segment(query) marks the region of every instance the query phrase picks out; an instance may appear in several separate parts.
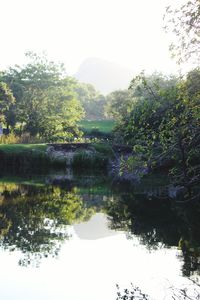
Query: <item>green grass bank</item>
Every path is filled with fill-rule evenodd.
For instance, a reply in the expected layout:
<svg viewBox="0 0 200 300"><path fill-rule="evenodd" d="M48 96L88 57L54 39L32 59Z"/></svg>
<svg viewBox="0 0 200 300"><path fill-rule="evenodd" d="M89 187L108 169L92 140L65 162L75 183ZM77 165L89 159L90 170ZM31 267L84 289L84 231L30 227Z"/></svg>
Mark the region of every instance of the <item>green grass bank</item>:
<svg viewBox="0 0 200 300"><path fill-rule="evenodd" d="M83 143L79 144L49 144L51 145L43 144L0 144L0 169L4 171L5 170L15 170L21 172L26 172L26 170L42 170L52 168L66 168L66 166L70 166L77 169L86 169L93 168L104 169L107 167L109 160L113 155L112 147L108 144L98 143ZM53 151L48 151L51 147ZM70 165L68 163L71 159ZM72 155L73 159L71 160Z"/></svg>
<svg viewBox="0 0 200 300"><path fill-rule="evenodd" d="M47 144L0 144L0 151L2 151L8 154L30 154L30 152L38 152L38 154L41 153L45 153L47 148Z"/></svg>
<svg viewBox="0 0 200 300"><path fill-rule="evenodd" d="M53 165L52 164L52 163L48 156L46 152L47 146L46 144L0 144L0 165L1 171L5 171L9 170L13 172L25 172L29 169L33 170L40 169L44 169L48 168Z"/></svg>

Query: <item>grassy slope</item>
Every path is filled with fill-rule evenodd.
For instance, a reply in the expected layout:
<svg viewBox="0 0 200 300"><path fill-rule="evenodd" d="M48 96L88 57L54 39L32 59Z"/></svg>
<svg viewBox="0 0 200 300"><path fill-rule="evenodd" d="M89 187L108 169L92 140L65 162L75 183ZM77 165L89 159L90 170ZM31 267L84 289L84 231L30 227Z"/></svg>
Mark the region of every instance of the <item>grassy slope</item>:
<svg viewBox="0 0 200 300"><path fill-rule="evenodd" d="M115 124L115 121L111 120L96 120L92 121L88 120L82 120L80 123L80 127L88 131L94 130L92 129L97 129L102 132L106 133L110 133L113 129Z"/></svg>
<svg viewBox="0 0 200 300"><path fill-rule="evenodd" d="M44 178L41 178L43 177L37 175L35 178L30 179L30 180L15 176L11 177L0 177L0 191L4 185L8 185L9 186L21 184L26 185L31 185L35 186L42 187L46 185L45 182ZM9 191L9 188L8 189Z"/></svg>
<svg viewBox="0 0 200 300"><path fill-rule="evenodd" d="M47 145L45 144L0 144L0 150L5 152L6 153L18 153L29 152L33 150L41 152L45 152L47 147Z"/></svg>

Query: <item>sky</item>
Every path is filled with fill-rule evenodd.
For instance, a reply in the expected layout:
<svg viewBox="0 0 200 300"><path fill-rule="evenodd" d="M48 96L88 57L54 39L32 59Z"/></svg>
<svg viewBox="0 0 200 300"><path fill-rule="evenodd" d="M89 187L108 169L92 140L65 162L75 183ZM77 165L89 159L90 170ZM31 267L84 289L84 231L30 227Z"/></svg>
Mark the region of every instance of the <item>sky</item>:
<svg viewBox="0 0 200 300"><path fill-rule="evenodd" d="M1 14L0 22L1 34L0 57L0 70L15 64L20 64L25 62L24 53L31 50L38 53L45 51L50 59L58 62L64 62L68 74L73 75L84 60L90 57L95 57L114 62L131 70L135 73L145 69L147 72L160 71L167 73L172 73L176 71L177 67L174 61L170 58L170 54L168 49L172 38L163 31L163 16L166 6L172 4L175 0L64 0L0 0ZM182 0L176 0L177 3Z"/></svg>

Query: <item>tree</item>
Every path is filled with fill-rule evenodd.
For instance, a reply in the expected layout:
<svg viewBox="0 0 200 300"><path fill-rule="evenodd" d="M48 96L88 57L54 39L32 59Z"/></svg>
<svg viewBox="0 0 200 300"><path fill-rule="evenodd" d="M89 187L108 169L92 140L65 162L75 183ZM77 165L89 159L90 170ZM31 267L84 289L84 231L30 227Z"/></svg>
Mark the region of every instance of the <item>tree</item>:
<svg viewBox="0 0 200 300"><path fill-rule="evenodd" d="M39 135L50 141L58 138L62 139L71 138L75 133L79 134L76 123L83 117L84 113L82 108L75 96L74 90L74 83L70 78L66 77L63 66L62 64L55 64L54 62L48 61L45 55L39 56L29 51L26 55L30 62L21 67L17 66L8 70L4 75L4 79L13 91L16 98L16 104L10 113L20 125L22 132L26 131L27 132L34 136Z"/></svg>
<svg viewBox="0 0 200 300"><path fill-rule="evenodd" d="M104 113L105 97L97 91L96 90L93 85L84 83L78 83L78 81L75 87L75 91L78 99L82 105L85 111L85 118L90 120L94 120L103 119L104 117Z"/></svg>
<svg viewBox="0 0 200 300"><path fill-rule="evenodd" d="M2 122L6 122L6 118L5 115L6 113L9 109L12 104L14 104L15 100L14 96L13 96L12 92L9 88L7 84L3 82L0 82L0 123Z"/></svg>
<svg viewBox="0 0 200 300"><path fill-rule="evenodd" d="M130 88L135 98L135 102L132 110L129 116L122 119L117 128L118 132L123 136L126 143L133 146L136 155L129 160L129 165L144 165L152 168L164 166L168 165L173 176L173 181L175 184L185 186L188 190L189 199L197 199L199 194L193 194L192 187L200 182L200 163L199 159L200 143L200 119L199 90L199 70L197 69L189 73L185 80L181 79L167 78L159 76L147 77L142 74L133 79Z"/></svg>
<svg viewBox="0 0 200 300"><path fill-rule="evenodd" d="M173 57L174 55L179 63L191 60L197 64L199 64L200 60L200 0L189 0L183 5L179 8L173 9L171 6L167 7L165 16L166 22L165 30L174 32L176 37L175 41L171 44L170 49L172 51Z"/></svg>
<svg viewBox="0 0 200 300"><path fill-rule="evenodd" d="M120 121L123 118L129 114L132 108L134 101L134 100L131 96L131 94L129 90L118 90L109 94L106 99L105 112L106 116Z"/></svg>
<svg viewBox="0 0 200 300"><path fill-rule="evenodd" d="M149 76L144 76L146 74L142 73L135 77L131 82L129 90L132 100L132 107L129 113L125 113L121 115L121 120L118 126L118 130L123 132L121 133L124 137L124 141L129 144L135 145L139 143L147 148L149 147L148 142L152 143L156 140L158 134L157 129L159 125L162 121L165 113L170 106L174 105L174 102L177 97L177 90L175 84L177 80L173 77L166 77L161 74L156 73Z"/></svg>

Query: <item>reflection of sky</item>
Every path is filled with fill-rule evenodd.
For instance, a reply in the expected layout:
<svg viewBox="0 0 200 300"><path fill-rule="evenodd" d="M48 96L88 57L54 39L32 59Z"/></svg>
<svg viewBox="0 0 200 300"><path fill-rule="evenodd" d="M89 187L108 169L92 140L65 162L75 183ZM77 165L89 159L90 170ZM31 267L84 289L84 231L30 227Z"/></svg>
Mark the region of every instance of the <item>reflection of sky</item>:
<svg viewBox="0 0 200 300"><path fill-rule="evenodd" d="M76 234L78 238L83 239L89 240L93 240L101 238L115 235L120 232L109 229L109 224L106 217L103 213L98 213L92 217L89 222L87 222L76 224L73 226L74 230L74 234Z"/></svg>
<svg viewBox="0 0 200 300"><path fill-rule="evenodd" d="M165 294L164 289L168 287L172 284L176 286L188 280L180 277L181 269L181 263L177 258L177 249L161 249L156 251L148 252L144 246L139 245L136 237L131 240L127 240L125 234L121 233L110 235L110 231L105 226L106 220L101 214L92 218L88 223L93 227L92 234L93 239L80 239L80 232L84 234L84 229L76 226L70 228L73 237L63 245L58 259L47 258L43 260L39 268L24 268L18 266L18 260L22 254L16 253L1 252L0 259L1 272L0 273L0 291L1 299L6 300L103 300L112 300L116 299L116 291L115 284L117 283L122 287L129 287L131 282L135 285L139 286L145 292L152 295L156 299L163 299ZM98 224L100 219L103 223L100 233L95 223L95 219Z"/></svg>

